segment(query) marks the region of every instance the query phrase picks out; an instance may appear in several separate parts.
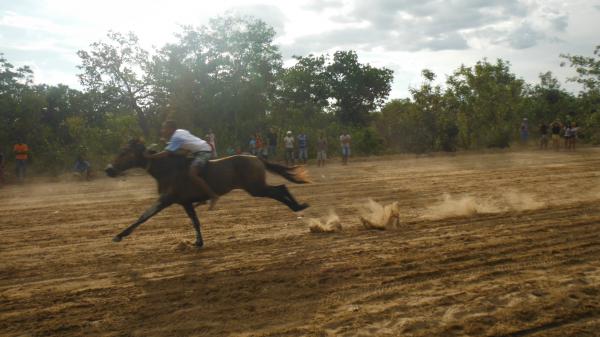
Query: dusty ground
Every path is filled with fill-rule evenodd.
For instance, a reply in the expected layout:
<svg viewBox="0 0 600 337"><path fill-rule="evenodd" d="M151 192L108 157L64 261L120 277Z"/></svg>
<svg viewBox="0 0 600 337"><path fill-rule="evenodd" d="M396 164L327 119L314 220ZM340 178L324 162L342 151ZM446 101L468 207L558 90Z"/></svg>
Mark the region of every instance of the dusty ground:
<svg viewBox="0 0 600 337"><path fill-rule="evenodd" d="M205 206L199 207L206 247L199 251L192 247L193 230L182 209L173 206L149 221L121 243L110 242L113 235L129 225L155 198L152 178L138 173L119 179L99 178L91 182L45 183L3 187L0 191L0 335L17 336L77 335L132 336L434 336L470 335L477 336L592 336L600 334L600 149L580 149L577 153L529 152L474 154L420 158L412 156L376 158L341 166L333 163L325 169L308 166L315 184L289 187L299 200L312 203L302 219L275 201L252 198L239 191L222 198L216 211L206 213ZM382 204L398 201L401 212L401 228L382 231L362 229L358 211L369 197ZM338 233L310 234L307 219L326 215L333 210L344 228ZM270 182L283 181L271 175Z"/></svg>

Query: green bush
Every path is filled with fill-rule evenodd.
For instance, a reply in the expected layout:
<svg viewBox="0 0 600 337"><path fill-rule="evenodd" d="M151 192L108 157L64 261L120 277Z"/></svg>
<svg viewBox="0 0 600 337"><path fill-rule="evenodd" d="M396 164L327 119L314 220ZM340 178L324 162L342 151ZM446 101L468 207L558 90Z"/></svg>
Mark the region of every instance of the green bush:
<svg viewBox="0 0 600 337"><path fill-rule="evenodd" d="M384 149L383 140L378 134L376 130L372 127L363 128L355 129L351 134L353 141L353 147L357 153L365 155L374 155L382 153Z"/></svg>

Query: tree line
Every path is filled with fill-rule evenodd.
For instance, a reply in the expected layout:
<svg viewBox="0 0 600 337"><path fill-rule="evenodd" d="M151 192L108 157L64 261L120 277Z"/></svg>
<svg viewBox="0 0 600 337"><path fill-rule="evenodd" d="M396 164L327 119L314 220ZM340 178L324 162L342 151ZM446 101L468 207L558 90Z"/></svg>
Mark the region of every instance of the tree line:
<svg viewBox="0 0 600 337"><path fill-rule="evenodd" d="M532 127L542 122L577 120L585 141L598 142L600 63L597 46L592 56L560 55L564 65L575 68L574 77L568 80L582 83L582 90L577 95L566 91L550 72L541 74L539 83L529 84L512 72L508 61L484 59L471 66L463 65L447 77L444 85L435 85L436 74L426 69L422 71L423 82L410 90L411 98L388 100L393 76L392 70L361 63L353 50L338 51L330 55L295 56L295 65L284 67L281 53L274 43L275 30L262 21L249 17L226 16L215 18L202 27L185 26L176 35L176 40L152 51L142 48L136 35L110 32L104 40L92 43L88 49L76 52L80 58L79 77L83 90L77 90L64 85L33 84L33 71L28 66L16 68L0 53L0 150L9 155L12 145L21 138L30 145L33 162L44 163L38 167L59 172L71 166L75 156L80 153L99 164L107 160L129 137L142 135L150 141L157 141L159 124L168 117L201 136L210 128L216 133L219 147L245 147L251 135L273 127L283 136L286 130L303 131L314 141L321 131L329 137L332 148L337 150L337 138L343 130L352 133L356 152L361 153L450 151L509 146L516 137L520 119L527 117Z"/></svg>

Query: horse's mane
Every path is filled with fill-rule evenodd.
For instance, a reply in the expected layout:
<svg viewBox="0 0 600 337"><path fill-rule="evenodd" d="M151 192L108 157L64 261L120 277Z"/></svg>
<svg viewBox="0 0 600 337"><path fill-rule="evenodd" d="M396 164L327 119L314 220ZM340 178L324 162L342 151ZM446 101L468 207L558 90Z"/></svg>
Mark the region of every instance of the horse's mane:
<svg viewBox="0 0 600 337"><path fill-rule="evenodd" d="M236 155L232 155L225 157L214 159L208 160L211 162L219 162L225 160L227 160L233 157L256 157L252 155L242 154L238 154Z"/></svg>
<svg viewBox="0 0 600 337"><path fill-rule="evenodd" d="M182 155L175 155L157 159L152 159L149 166L149 171L152 173L159 173L162 175L168 175L177 174L181 172L187 172L188 169L193 159Z"/></svg>

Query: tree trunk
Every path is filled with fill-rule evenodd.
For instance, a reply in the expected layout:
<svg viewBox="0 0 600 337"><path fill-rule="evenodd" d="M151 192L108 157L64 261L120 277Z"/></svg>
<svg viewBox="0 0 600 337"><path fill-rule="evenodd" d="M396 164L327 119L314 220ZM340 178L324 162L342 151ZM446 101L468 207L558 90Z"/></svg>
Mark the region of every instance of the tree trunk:
<svg viewBox="0 0 600 337"><path fill-rule="evenodd" d="M149 129L148 121L146 116L142 109L136 105L133 107L136 112L136 114L138 121L139 126L143 133L144 139L148 139L150 134Z"/></svg>

